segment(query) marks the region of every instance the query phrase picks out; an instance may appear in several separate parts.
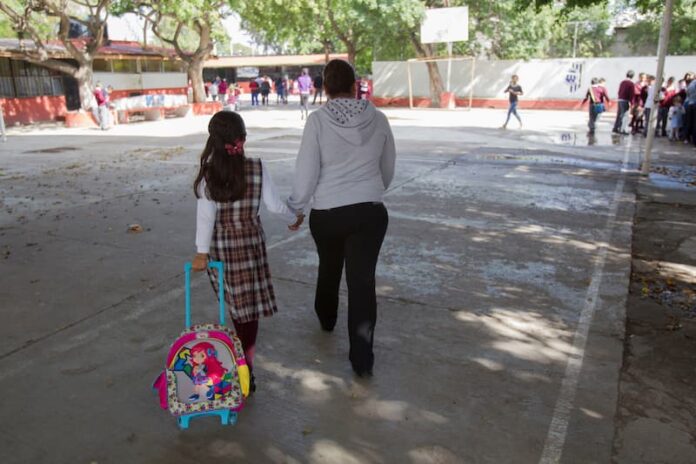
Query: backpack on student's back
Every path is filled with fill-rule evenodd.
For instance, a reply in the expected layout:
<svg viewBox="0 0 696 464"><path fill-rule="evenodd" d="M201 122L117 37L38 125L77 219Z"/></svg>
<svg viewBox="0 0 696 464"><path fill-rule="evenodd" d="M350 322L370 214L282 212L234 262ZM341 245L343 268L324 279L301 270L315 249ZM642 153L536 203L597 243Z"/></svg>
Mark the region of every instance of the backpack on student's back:
<svg viewBox="0 0 696 464"><path fill-rule="evenodd" d="M218 415L223 425L236 424L237 414L242 408L249 391L250 377L240 340L225 324L223 262L210 262L209 267L217 269L219 284L219 324L211 324L191 325L190 296L191 263L185 264L185 297L186 307L185 318L186 328L170 347L164 371L159 375L153 384L153 388L158 392L161 407L170 411L178 420L179 427L187 429L192 416Z"/></svg>

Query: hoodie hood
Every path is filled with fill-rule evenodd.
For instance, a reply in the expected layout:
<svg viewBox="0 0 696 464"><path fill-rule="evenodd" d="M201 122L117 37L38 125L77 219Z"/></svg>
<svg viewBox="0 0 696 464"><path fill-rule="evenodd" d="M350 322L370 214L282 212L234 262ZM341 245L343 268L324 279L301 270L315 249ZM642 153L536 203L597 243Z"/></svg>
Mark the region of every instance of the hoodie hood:
<svg viewBox="0 0 696 464"><path fill-rule="evenodd" d="M374 106L368 100L360 100L349 98L338 98L329 100L321 109L322 115L322 119L328 120L328 126L334 130L338 135L349 143L355 145L361 145L371 137L375 130L374 119L377 113Z"/></svg>

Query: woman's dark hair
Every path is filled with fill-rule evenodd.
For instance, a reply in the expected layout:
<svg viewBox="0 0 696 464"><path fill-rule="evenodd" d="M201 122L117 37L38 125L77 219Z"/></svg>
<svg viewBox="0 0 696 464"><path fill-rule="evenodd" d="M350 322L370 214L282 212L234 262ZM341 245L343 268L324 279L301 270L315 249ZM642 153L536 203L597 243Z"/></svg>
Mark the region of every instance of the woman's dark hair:
<svg viewBox="0 0 696 464"><path fill-rule="evenodd" d="M244 196L246 188L244 149L235 150L234 146L244 142L246 138L246 131L244 122L239 114L229 111L220 111L211 118L208 127L209 136L200 158L200 168L193 185L196 198L200 198L199 188L202 181L206 181L205 196L216 202L234 201L240 199Z"/></svg>
<svg viewBox="0 0 696 464"><path fill-rule="evenodd" d="M326 64L323 73L324 87L327 94L331 96L341 94L353 92L353 86L356 81L355 72L352 66L346 61L338 59L333 59Z"/></svg>
<svg viewBox="0 0 696 464"><path fill-rule="evenodd" d="M595 77L591 79L591 85L595 85L599 83L599 79Z"/></svg>

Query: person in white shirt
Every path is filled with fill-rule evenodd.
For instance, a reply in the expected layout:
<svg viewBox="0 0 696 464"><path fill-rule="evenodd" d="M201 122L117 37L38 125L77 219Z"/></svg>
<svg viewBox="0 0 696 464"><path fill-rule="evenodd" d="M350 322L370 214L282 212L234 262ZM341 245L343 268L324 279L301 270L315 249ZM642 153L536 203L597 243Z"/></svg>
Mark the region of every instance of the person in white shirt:
<svg viewBox="0 0 696 464"><path fill-rule="evenodd" d="M236 332L240 339L251 374L251 390L255 392L256 386L253 371L253 362L259 318L263 316L272 316L277 310L267 257L263 229L258 215L261 200L272 213L280 214L288 220L290 230L297 230L303 221L304 215L300 212L295 214L278 195L268 171L260 159L246 158L244 147L246 139L246 131L243 119L236 112L220 111L212 117L208 126L209 136L201 157L200 168L194 183L194 192L197 199L196 253L191 264L194 271L208 270L212 286L217 294L217 272L208 268L208 260L223 261L225 297Z"/></svg>
<svg viewBox="0 0 696 464"><path fill-rule="evenodd" d="M647 78L647 94L645 103L644 108L643 135L645 137L647 137L648 129L650 121L650 117L654 104L655 91L654 85L656 80L655 76L649 75Z"/></svg>

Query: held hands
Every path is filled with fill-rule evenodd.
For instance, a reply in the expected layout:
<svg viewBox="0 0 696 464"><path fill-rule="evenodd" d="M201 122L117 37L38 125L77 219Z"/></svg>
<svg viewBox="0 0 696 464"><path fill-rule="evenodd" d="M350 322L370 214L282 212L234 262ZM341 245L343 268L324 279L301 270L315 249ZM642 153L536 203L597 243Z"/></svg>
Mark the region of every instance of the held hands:
<svg viewBox="0 0 696 464"><path fill-rule="evenodd" d="M192 261L192 270L198 272L203 271L206 269L208 261L208 253L197 253L194 257Z"/></svg>
<svg viewBox="0 0 696 464"><path fill-rule="evenodd" d="M292 224L288 225L288 229L292 231L298 231L303 222L305 217L303 213L298 213L296 217L296 221Z"/></svg>

